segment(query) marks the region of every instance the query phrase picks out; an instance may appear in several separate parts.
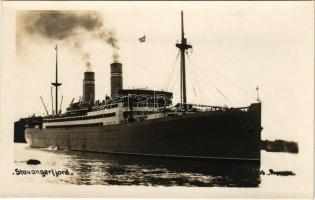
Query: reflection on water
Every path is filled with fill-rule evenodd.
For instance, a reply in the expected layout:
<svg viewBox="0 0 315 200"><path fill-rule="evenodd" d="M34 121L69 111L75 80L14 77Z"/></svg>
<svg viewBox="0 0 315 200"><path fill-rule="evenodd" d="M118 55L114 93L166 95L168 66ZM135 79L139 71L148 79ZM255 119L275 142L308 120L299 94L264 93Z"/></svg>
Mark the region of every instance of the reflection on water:
<svg viewBox="0 0 315 200"><path fill-rule="evenodd" d="M259 165L254 163L229 161L208 161L159 158L115 155L96 153L68 151L42 149L33 149L28 147L24 144L16 144L16 168L24 170L62 170L67 169L74 175L49 176L43 177L39 176L16 176L17 178L32 181L75 184L92 185L133 185L156 186L192 186L209 187L213 186L232 187L258 187L260 183L259 169ZM26 165L25 161L32 158L37 159L41 161L41 165L32 166Z"/></svg>
<svg viewBox="0 0 315 200"><path fill-rule="evenodd" d="M89 184L132 185L156 185L171 186L175 185L180 186L229 186L252 187L258 186L259 182L259 178L254 164L246 163L237 164L224 162L218 163L203 161L172 159L166 159L145 157L124 156L89 153L77 152L67 152L67 155L71 155L74 161L65 166L78 173L76 179L72 180L72 183L81 184Z"/></svg>

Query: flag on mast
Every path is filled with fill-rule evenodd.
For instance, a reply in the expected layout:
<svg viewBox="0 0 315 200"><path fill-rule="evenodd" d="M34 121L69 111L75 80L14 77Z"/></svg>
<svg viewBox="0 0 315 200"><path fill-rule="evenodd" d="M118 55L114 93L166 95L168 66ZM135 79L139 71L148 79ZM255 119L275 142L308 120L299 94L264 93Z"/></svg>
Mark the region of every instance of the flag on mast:
<svg viewBox="0 0 315 200"><path fill-rule="evenodd" d="M139 40L141 43L145 42L146 38L145 34L144 36L139 38Z"/></svg>
<svg viewBox="0 0 315 200"><path fill-rule="evenodd" d="M259 97L259 89L258 85L256 89L257 93L257 102L261 102L260 98Z"/></svg>

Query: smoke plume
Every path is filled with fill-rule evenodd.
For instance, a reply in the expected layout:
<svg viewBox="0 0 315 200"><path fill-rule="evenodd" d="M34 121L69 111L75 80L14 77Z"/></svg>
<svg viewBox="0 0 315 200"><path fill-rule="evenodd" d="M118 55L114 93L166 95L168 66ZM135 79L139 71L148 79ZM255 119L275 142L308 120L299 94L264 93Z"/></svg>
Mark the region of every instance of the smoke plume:
<svg viewBox="0 0 315 200"><path fill-rule="evenodd" d="M92 71L91 68L91 64L89 60L90 60L90 54L89 53L85 53L82 58L82 59L85 63L86 68L87 66L87 71Z"/></svg>
<svg viewBox="0 0 315 200"><path fill-rule="evenodd" d="M55 41L66 41L71 43L73 48L80 49L82 46L82 39L85 35L89 35L93 38L101 41L110 46L113 50L113 54L112 56L114 61L118 61L119 56L118 53L119 48L117 39L114 31L105 26L102 15L95 11L29 11L25 12L21 15L24 32L30 35L36 36L40 36L45 39ZM89 59L90 57L88 53L83 54L83 61L86 62L86 66L91 66Z"/></svg>
<svg viewBox="0 0 315 200"><path fill-rule="evenodd" d="M90 62L86 62L87 71L91 71L91 63Z"/></svg>

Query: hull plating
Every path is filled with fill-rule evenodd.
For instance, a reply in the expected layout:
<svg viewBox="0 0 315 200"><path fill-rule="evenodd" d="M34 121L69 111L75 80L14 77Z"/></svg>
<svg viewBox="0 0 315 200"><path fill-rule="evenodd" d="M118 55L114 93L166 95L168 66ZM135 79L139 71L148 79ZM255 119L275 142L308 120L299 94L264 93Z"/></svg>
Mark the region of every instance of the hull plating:
<svg viewBox="0 0 315 200"><path fill-rule="evenodd" d="M61 128L49 128L45 129L33 128L26 129L25 136L28 144L32 147L43 148L51 146L55 146L60 149L84 151L140 155L181 157L204 158L229 159L250 160L260 160L260 141L261 137L260 110L260 104L253 104L248 111L244 112L239 110L226 112L206 112L169 117L162 119L149 120L145 121L105 126L89 127Z"/></svg>

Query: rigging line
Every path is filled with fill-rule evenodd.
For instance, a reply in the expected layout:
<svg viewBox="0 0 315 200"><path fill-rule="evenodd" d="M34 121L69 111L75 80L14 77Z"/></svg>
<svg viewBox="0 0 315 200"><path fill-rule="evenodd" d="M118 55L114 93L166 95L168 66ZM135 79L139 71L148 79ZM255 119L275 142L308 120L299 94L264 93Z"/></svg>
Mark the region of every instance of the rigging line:
<svg viewBox="0 0 315 200"><path fill-rule="evenodd" d="M190 69L190 67L188 67L192 76L193 76L193 80L196 80L196 86L200 93L201 95L202 93L198 77L195 75L194 70ZM190 59L189 52L187 55L188 60L191 66L192 65L193 65Z"/></svg>
<svg viewBox="0 0 315 200"><path fill-rule="evenodd" d="M200 93L202 94L203 92L202 93L201 86L203 84L200 84L198 76L198 73L199 69L195 67L197 74L193 73L193 74L196 78L198 85L197 83L197 88L198 88ZM188 60L191 65L194 66L194 65L191 59L190 58L189 54L187 54ZM195 72L194 69L193 72ZM208 79L207 76L206 79ZM203 95L200 96L202 97ZM200 99L203 100L205 99Z"/></svg>
<svg viewBox="0 0 315 200"><path fill-rule="evenodd" d="M198 98L194 85L195 85L194 79L190 76L188 76L190 81L192 85L192 88L194 92L196 98ZM192 70L188 64L187 67L187 68L190 75L193 75ZM187 54L187 57L189 61L189 56L188 55L190 54ZM191 65L190 61L189 62Z"/></svg>
<svg viewBox="0 0 315 200"><path fill-rule="evenodd" d="M205 78L209 80L210 82L215 88L224 98L226 100L232 105L234 104L222 93L224 92L221 92L211 79L207 77L204 73L201 72L201 74L203 74ZM198 67L195 68L199 71L200 71L199 66L198 64ZM197 63L195 61L195 63L197 67Z"/></svg>
<svg viewBox="0 0 315 200"><path fill-rule="evenodd" d="M175 70L175 66L177 61L179 57L180 51L178 50L176 57L171 67L172 69L172 70L169 76L164 84L163 83L163 88L167 89L166 90L166 92L170 84L170 82Z"/></svg>
<svg viewBox="0 0 315 200"><path fill-rule="evenodd" d="M197 96L195 88L193 86L193 90L196 98L198 98L198 96Z"/></svg>
<svg viewBox="0 0 315 200"><path fill-rule="evenodd" d="M248 92L242 88L237 86L236 84L227 78L222 74L216 70L212 67L210 65L211 70L212 69L222 76L222 78L228 82L236 88L243 92L245 94L249 97L255 100L257 100L250 94L248 93L250 92Z"/></svg>
<svg viewBox="0 0 315 200"><path fill-rule="evenodd" d="M256 100L256 98L254 97L245 90L239 87L234 83L231 81L227 79L226 80L236 88L245 93L246 95L254 100Z"/></svg>
<svg viewBox="0 0 315 200"><path fill-rule="evenodd" d="M196 99L197 97L197 95L194 87L195 83L194 84L193 78L192 78L189 76L188 76L190 81L192 85L192 88L194 92ZM191 71L190 67L187 67L190 74L192 74Z"/></svg>
<svg viewBox="0 0 315 200"><path fill-rule="evenodd" d="M214 86L219 93L230 103L232 104L230 105L233 105L231 101L219 90L216 86Z"/></svg>
<svg viewBox="0 0 315 200"><path fill-rule="evenodd" d="M207 63L207 66L211 67L209 68L211 69L221 76L224 80L228 82L232 85L237 89L241 91L249 97L255 100L257 99L254 97L248 92L244 89L240 87L237 86L237 84L230 80L216 69Z"/></svg>
<svg viewBox="0 0 315 200"><path fill-rule="evenodd" d="M170 90L173 90L179 78L179 76L180 72L179 71L176 77L174 82L172 83L174 84L170 84Z"/></svg>
<svg viewBox="0 0 315 200"><path fill-rule="evenodd" d="M234 104L223 94L223 91L222 93L210 78L209 80L215 88L227 101L232 105Z"/></svg>

